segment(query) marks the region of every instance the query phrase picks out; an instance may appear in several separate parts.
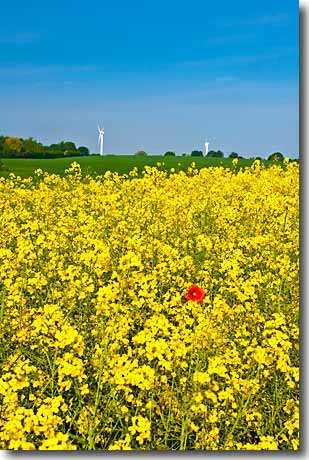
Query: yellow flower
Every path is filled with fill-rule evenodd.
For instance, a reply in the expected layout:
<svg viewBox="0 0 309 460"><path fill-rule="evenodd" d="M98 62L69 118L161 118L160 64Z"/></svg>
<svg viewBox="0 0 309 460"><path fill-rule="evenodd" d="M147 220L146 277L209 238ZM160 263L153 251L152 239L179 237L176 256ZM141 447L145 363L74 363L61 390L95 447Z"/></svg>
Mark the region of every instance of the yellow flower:
<svg viewBox="0 0 309 460"><path fill-rule="evenodd" d="M205 167L199 170L193 162L186 171L165 170L163 162L157 167L147 166L141 175L135 167L127 176L109 171L95 177L86 174L75 161L63 176L37 171L35 179L23 179L13 174L0 181L0 264L0 342L0 445L1 449L158 450L293 450L299 446L299 164L291 160L266 167L257 159L251 167L239 168L234 159L231 169ZM203 286L205 296L202 303L185 301L188 286Z"/></svg>

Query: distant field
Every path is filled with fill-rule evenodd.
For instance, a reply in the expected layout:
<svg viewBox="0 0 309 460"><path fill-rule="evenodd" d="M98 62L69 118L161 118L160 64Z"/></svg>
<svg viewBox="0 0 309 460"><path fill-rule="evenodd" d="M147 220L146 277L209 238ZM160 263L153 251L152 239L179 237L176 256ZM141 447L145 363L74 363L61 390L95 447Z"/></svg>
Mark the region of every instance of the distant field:
<svg viewBox="0 0 309 460"><path fill-rule="evenodd" d="M136 166L141 173L145 165L156 166L159 161L164 169L175 168L176 171L182 170L186 170L194 160L198 169L205 167L221 166L225 168L232 168L232 159L223 159L199 157L173 157L151 156L144 157L128 156L117 156L104 156L74 157L55 159L2 159L5 170L0 172L1 176L6 177L11 173L24 177L32 176L37 168L41 168L45 172L54 173L64 175L65 171L73 161L77 161L81 166L83 172L93 175L99 175L104 174L107 170L116 171L120 174L126 174ZM238 168L252 165L253 160L243 159L238 162ZM263 163L267 165L269 162L265 160Z"/></svg>

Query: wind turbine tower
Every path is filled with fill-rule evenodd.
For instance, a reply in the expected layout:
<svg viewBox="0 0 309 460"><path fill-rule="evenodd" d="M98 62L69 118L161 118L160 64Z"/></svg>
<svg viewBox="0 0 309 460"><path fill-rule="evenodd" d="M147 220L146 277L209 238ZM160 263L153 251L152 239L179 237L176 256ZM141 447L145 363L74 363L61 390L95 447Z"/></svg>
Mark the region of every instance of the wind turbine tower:
<svg viewBox="0 0 309 460"><path fill-rule="evenodd" d="M104 128L100 128L99 124L98 126L99 136L98 140L100 152L100 155L103 156L104 137Z"/></svg>
<svg viewBox="0 0 309 460"><path fill-rule="evenodd" d="M205 142L205 156L207 156L209 149L209 142Z"/></svg>

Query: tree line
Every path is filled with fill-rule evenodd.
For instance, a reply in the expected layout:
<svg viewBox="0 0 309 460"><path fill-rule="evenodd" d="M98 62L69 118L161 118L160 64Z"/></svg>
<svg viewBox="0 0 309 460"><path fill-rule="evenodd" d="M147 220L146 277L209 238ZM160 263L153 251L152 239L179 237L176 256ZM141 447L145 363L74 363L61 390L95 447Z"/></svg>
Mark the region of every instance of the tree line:
<svg viewBox="0 0 309 460"><path fill-rule="evenodd" d="M55 158L66 157L85 156L89 155L89 149L84 146L77 147L74 142L68 141L62 141L58 143L49 145L44 145L31 137L25 139L16 137L4 136L0 136L0 157L5 158Z"/></svg>
<svg viewBox="0 0 309 460"><path fill-rule="evenodd" d="M225 153L220 150L214 151L216 150L211 150L206 154L208 155L204 155L203 151L199 150L193 150L190 155L193 157L197 157L218 158L224 158L224 154ZM275 152L271 154L270 154L267 159L273 161L283 161L284 159L284 155L280 152ZM234 159L243 159L243 157L239 155L239 154L235 152L231 152L228 156L227 158ZM147 152L141 150L137 152L134 154L137 156L147 156ZM176 156L176 153L172 151L168 151L164 153L164 156ZM253 159L257 159L262 160L262 158L260 157L256 157ZM189 155L184 153L182 156L187 156Z"/></svg>
<svg viewBox="0 0 309 460"><path fill-rule="evenodd" d="M0 158L56 158L65 157L88 156L90 153L88 148L84 146L77 147L73 141L63 141L49 145L44 145L31 137L25 139L16 137L0 135ZM224 158L224 153L220 150L210 150L206 156L208 158ZM267 159L274 161L283 161L284 155L280 152L276 152L269 155ZM205 157L203 151L199 150L193 150L190 155L194 157ZM228 158L234 159L236 158L240 159L244 158L235 152L231 152L228 156ZM147 152L140 150L135 153L136 156L147 156ZM176 153L172 151L168 151L163 154L163 156L176 156ZM189 156L189 154L184 154L181 156ZM254 159L261 159L259 156Z"/></svg>

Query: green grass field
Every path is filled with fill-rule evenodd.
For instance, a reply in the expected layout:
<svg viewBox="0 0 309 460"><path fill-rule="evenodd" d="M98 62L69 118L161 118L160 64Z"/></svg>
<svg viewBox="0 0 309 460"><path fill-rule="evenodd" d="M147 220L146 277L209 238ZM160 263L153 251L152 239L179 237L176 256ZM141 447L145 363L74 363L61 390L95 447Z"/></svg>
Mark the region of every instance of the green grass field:
<svg viewBox="0 0 309 460"><path fill-rule="evenodd" d="M33 175L36 169L41 168L44 172L55 173L60 175L64 175L66 170L73 161L77 161L81 166L84 173L88 173L92 175L99 175L104 174L107 170L116 171L120 174L127 174L134 166L138 167L140 174L145 165L156 166L158 162L161 162L162 168L166 169L175 168L176 171L182 170L186 170L194 160L198 169L205 167L221 166L231 168L232 166L232 160L227 158L221 159L214 158L194 157L189 156L185 157L173 157L151 156L144 157L130 156L114 156L110 155L101 157L97 156L81 157L74 157L55 159L1 159L4 169L0 171L0 176L7 177L11 172L22 177L27 177ZM239 160L237 168L250 166L254 160L245 159ZM265 160L263 163L267 165L269 162Z"/></svg>

